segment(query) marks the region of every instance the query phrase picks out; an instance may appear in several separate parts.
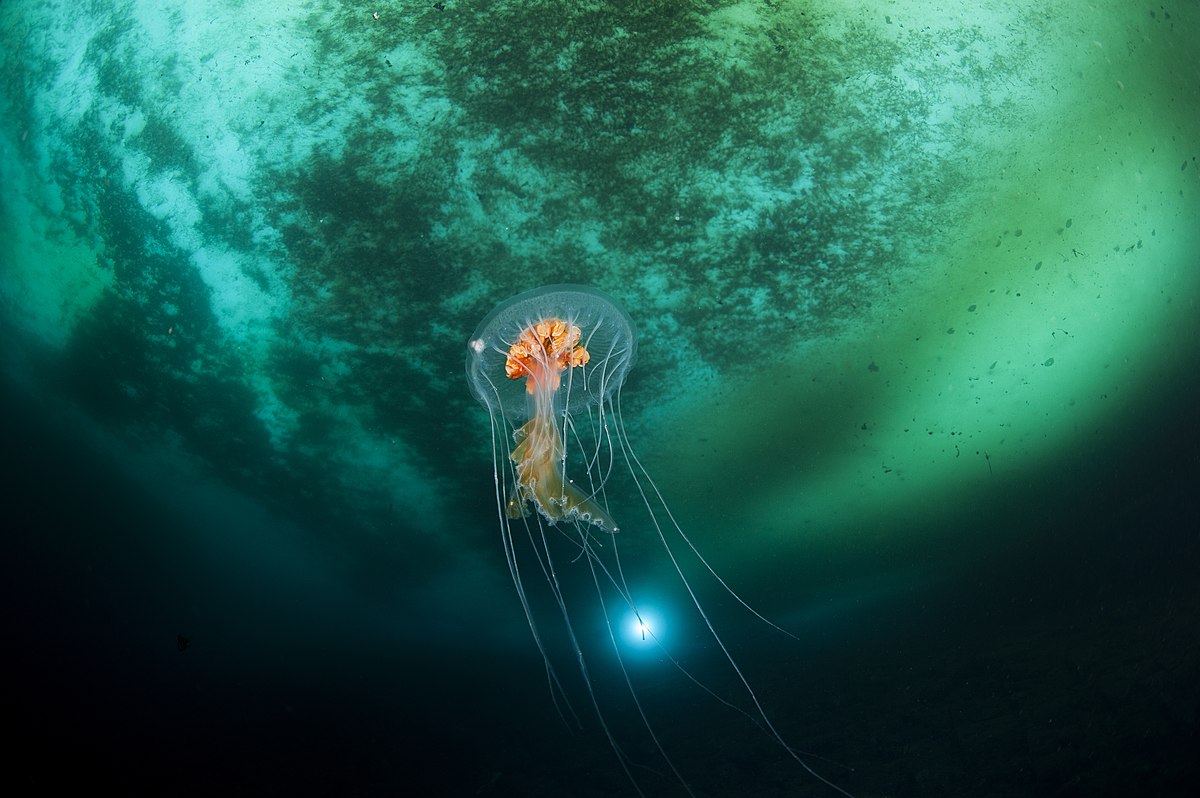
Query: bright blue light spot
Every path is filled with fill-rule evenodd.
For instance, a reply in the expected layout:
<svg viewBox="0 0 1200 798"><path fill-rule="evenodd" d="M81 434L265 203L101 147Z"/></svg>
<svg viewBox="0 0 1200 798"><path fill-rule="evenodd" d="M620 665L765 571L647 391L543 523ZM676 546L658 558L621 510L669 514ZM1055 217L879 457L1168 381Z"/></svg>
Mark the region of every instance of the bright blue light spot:
<svg viewBox="0 0 1200 798"><path fill-rule="evenodd" d="M622 637L626 645L636 648L655 648L663 643L667 629L662 615L652 607L639 606L636 612L630 608L625 608L625 615L622 624Z"/></svg>

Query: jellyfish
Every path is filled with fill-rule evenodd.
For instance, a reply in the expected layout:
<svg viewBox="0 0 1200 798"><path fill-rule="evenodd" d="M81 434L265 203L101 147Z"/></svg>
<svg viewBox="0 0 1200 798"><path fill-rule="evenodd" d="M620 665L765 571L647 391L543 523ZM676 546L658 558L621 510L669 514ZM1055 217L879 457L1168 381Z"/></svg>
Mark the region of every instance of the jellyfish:
<svg viewBox="0 0 1200 798"><path fill-rule="evenodd" d="M809 773L844 796L849 794L813 769L806 760L815 756L791 747L778 732L702 604L674 550L683 544L716 583L756 618L788 636L793 636L761 615L735 592L707 561L681 527L629 441L621 411L621 389L637 358L637 337L632 319L616 299L589 286L561 284L526 291L499 304L483 319L467 343L466 372L471 392L490 416L497 518L507 565L530 631L544 662L552 696L577 718L553 665L526 586L527 565L518 551L529 551L556 604L595 715L623 769L638 794L643 794L628 757L607 721L588 669L588 658L576 627L552 539L565 537L571 562L585 561L593 583L622 680L653 745L684 791L693 794L650 722L623 656L605 600L614 593L630 612L641 639L651 638L674 667L716 700L751 719ZM702 683L663 644L627 581L618 550L619 534L626 530L612 509L609 488L616 470L623 468L647 519L646 530L657 538L693 607L748 697L750 710L741 709Z"/></svg>
<svg viewBox="0 0 1200 798"><path fill-rule="evenodd" d="M636 336L630 316L611 298L586 286L556 285L523 293L496 307L481 323L469 343L466 374L474 396L488 408L494 424L516 423L512 436L517 445L507 454L513 470L512 494L500 493L507 518L519 518L534 510L548 522L577 521L613 532L618 529L597 491L580 488L567 477L565 444L574 418L592 412L603 427L614 394L619 390L636 358Z"/></svg>

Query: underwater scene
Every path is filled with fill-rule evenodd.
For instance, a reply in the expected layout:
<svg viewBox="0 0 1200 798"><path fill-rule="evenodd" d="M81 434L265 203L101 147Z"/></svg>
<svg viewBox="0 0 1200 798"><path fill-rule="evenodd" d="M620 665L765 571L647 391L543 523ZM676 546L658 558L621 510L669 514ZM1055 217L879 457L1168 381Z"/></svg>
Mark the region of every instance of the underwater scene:
<svg viewBox="0 0 1200 798"><path fill-rule="evenodd" d="M263 0L4 0L0 5L0 423L3 429L3 699L9 793L201 796L1183 796L1200 779L1200 201L1200 3L880 0L388 0L377 3Z"/></svg>

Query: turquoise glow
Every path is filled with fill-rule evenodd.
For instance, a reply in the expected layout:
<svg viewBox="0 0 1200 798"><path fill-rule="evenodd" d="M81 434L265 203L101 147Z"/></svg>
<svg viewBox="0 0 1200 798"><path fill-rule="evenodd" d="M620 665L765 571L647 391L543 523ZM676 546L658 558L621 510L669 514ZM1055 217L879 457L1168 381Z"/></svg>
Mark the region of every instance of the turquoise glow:
<svg viewBox="0 0 1200 798"><path fill-rule="evenodd" d="M1064 785L1095 794L1171 793L1185 767L1173 748L1195 725L1172 708L1196 705L1179 675L1195 669L1194 539L1164 516L1194 487L1200 333L1200 8L1184 4L796 0L332 2L3 0L0 4L0 355L15 536L1 584L12 585L20 675L46 688L29 691L29 738L67 754L112 737L91 762L132 773L118 753L143 749L146 774L200 773L207 764L160 741L230 739L325 794L360 792L328 774L365 772L370 783L440 795L629 790L605 739L567 742L498 540L489 418L463 384L463 342L501 299L543 284L586 283L620 299L639 332L639 355L621 397L626 434L685 532L739 596L801 641L764 629L690 560L688 571L796 745L851 767L844 786L857 794L1043 793ZM648 713L682 749L696 792L787 791L757 729L728 735L667 677L651 683ZM606 485L625 566L661 610L654 634L706 677L714 660L625 468ZM584 561L559 560L606 706L635 756L645 740L603 646L605 631ZM619 606L608 606L625 649L658 680L660 658ZM146 711L123 737L110 728L118 693ZM289 724L327 745L331 764L290 745ZM559 672L574 651L545 623ZM559 610L545 595L531 599L540 619ZM580 684L563 690L590 723ZM185 658L172 648L181 629L193 640ZM394 717L412 717L413 740L396 731ZM144 651L164 633L170 659Z"/></svg>

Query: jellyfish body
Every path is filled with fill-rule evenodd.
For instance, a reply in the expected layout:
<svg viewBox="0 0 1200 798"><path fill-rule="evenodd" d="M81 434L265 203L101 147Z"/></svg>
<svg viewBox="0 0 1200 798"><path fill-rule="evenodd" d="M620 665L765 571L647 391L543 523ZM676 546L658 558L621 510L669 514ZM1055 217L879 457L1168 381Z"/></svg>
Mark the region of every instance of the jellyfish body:
<svg viewBox="0 0 1200 798"><path fill-rule="evenodd" d="M505 365L506 375L509 379L525 381L530 418L516 433L519 443L509 456L515 466L517 494L508 509L510 516L524 515L526 505L531 505L550 521L573 518L615 530L615 525L593 498L585 495L564 477L566 456L556 410L562 404L556 401L563 386L563 371L587 365L590 359L588 350L578 343L582 332L578 326L558 318L542 319L523 330L515 343L509 347Z"/></svg>
<svg viewBox="0 0 1200 798"><path fill-rule="evenodd" d="M572 562L584 561L596 591L613 652L629 696L660 756L688 795L694 794L655 733L628 672L606 603L614 594L631 615L642 640L650 639L667 661L710 696L754 721L809 773L843 795L849 794L813 770L779 735L705 609L672 547L680 543L716 583L755 617L789 636L743 601L714 570L688 538L632 448L621 415L620 390L637 357L637 339L632 319L615 299L595 289L576 285L553 285L517 295L497 306L479 325L468 342L466 370L471 393L490 411L497 515L505 557L529 628L545 664L552 695L575 716L556 673L527 594L518 538L525 538L560 612L572 652L596 716L627 777L639 794L643 794L629 759L611 731L593 685L586 656L560 576L551 529L569 541ZM618 552L619 528L609 507L607 486L615 468L625 468L647 518L644 530L653 532L711 640L716 644L743 691L747 709L738 708L702 683L667 649L630 588Z"/></svg>
<svg viewBox="0 0 1200 798"><path fill-rule="evenodd" d="M618 529L598 495L599 485L594 481L586 492L567 477L565 442L577 417L587 413L603 426L609 413L612 397L620 388L636 357L636 334L628 314L611 297L585 286L557 285L523 293L498 306L481 323L468 343L467 378L475 397L489 409L494 421L521 422L514 430L515 447L508 453L513 469L512 492L504 497L504 512L511 518L521 517L532 508L548 521L578 520L612 532Z"/></svg>

